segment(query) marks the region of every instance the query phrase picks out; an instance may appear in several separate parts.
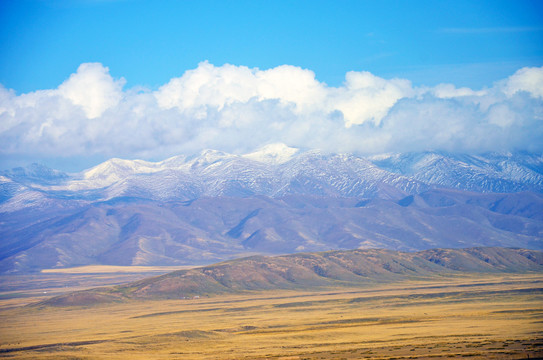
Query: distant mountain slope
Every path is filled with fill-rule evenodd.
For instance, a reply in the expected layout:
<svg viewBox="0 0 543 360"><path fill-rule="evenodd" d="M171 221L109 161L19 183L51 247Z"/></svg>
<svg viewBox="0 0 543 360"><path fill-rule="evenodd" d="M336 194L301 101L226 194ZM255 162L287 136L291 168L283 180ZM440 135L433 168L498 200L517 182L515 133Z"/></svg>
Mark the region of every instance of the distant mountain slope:
<svg viewBox="0 0 543 360"><path fill-rule="evenodd" d="M82 305L127 299L170 299L254 290L287 289L309 289L317 287L340 286L354 286L378 282L399 281L416 278L421 279L463 273L543 272L543 252L521 249L495 248L469 248L467 249L436 249L413 253L374 249L368 250L334 251L319 253L304 253L274 257L254 256L188 270L182 270L107 289L98 289L59 296L46 301L42 304L57 306Z"/></svg>
<svg viewBox="0 0 543 360"><path fill-rule="evenodd" d="M184 265L205 264L251 254L278 254L339 249L374 248L414 251L438 247L499 246L543 249L543 195L533 193L489 194L468 193L455 190L440 190L436 189L398 200L315 197L297 195L273 199L265 197L235 198L231 197L203 198L185 202L159 202L134 198L120 198L84 206L76 211L65 210L56 212L57 216L46 220L32 222L25 211L14 214L9 225L0 228L0 269L5 272L38 270L44 268L65 267L95 264L124 265Z"/></svg>

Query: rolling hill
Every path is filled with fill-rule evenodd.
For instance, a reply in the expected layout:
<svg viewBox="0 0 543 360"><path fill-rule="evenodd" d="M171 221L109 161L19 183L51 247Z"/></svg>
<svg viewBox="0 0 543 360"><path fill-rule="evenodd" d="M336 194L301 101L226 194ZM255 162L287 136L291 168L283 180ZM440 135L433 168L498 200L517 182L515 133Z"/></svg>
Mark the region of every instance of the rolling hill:
<svg viewBox="0 0 543 360"><path fill-rule="evenodd" d="M258 290L293 289L299 290L343 286L361 286L378 283L391 282L399 282L411 279L424 279L480 273L517 273L532 272L541 273L543 269L543 253L539 251L520 249L498 248L468 248L466 249L434 249L412 253L378 249L322 252L318 253L303 253L271 257L253 256L188 270L181 270L131 283L114 287L87 290L54 297L37 305L64 306L77 306L132 299L179 299Z"/></svg>

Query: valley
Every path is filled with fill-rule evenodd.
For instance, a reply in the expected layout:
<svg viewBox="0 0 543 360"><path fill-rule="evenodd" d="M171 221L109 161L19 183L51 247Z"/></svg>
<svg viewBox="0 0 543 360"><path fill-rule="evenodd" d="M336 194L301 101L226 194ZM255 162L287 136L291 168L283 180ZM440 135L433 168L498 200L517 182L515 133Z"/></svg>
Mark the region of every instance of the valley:
<svg viewBox="0 0 543 360"><path fill-rule="evenodd" d="M543 356L543 334L541 323L543 312L543 253L533 250L498 248L468 248L464 249L434 249L412 253L378 249L303 253L271 257L253 256L205 266L178 270L159 275L168 268L117 267L97 266L43 271L39 274L6 275L3 280L11 279L11 291L4 291L0 300L0 357L15 359L273 359L428 359L439 358L514 359L537 358Z"/></svg>
<svg viewBox="0 0 543 360"><path fill-rule="evenodd" d="M543 334L541 323L543 312L543 277L539 274L469 274L422 280L412 280L355 287L339 287L316 290L266 290L171 300L133 300L121 303L59 307L36 305L0 310L0 357L14 359L255 359L417 359L456 358L487 359L531 359L543 356Z"/></svg>

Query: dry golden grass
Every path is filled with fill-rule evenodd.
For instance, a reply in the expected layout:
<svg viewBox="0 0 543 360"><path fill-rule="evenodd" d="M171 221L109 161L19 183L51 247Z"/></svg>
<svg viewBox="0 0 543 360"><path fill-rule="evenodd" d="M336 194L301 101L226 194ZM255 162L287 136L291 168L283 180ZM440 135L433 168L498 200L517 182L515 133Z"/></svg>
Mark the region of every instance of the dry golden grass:
<svg viewBox="0 0 543 360"><path fill-rule="evenodd" d="M383 285L370 288L341 288L319 292L297 291L271 291L186 300L135 302L87 307L56 308L38 307L13 308L0 311L0 357L19 359L300 359L431 359L435 358L506 359L543 357L543 277L539 275L508 275L465 278Z"/></svg>

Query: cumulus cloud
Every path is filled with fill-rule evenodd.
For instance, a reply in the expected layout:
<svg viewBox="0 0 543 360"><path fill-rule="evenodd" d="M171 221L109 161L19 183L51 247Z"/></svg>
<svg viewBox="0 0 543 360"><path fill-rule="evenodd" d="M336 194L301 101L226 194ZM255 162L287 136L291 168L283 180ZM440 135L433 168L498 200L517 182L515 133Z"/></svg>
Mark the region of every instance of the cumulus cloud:
<svg viewBox="0 0 543 360"><path fill-rule="evenodd" d="M343 87L334 90L328 104L328 108L340 111L343 115L345 119L345 124L348 128L352 125L364 123L368 121L378 125L387 114L389 110L399 99L412 96L414 92L409 81L402 79L396 79L388 80L375 76L368 72L347 72L346 79Z"/></svg>
<svg viewBox="0 0 543 360"><path fill-rule="evenodd" d="M58 87L58 94L69 100L75 105L81 106L88 118L96 118L102 115L104 111L117 105L122 97L122 88L125 82L123 79L114 81L109 73L109 69L98 63L84 63L78 68L76 73L71 75L65 82Z"/></svg>
<svg viewBox="0 0 543 360"><path fill-rule="evenodd" d="M216 66L204 61L198 67L172 79L157 90L124 89L125 79L113 79L102 63L83 64L57 88L18 95L14 91L0 87L0 152L2 156L47 156L52 157L92 155L158 159L182 153L187 154L209 148L238 153L248 152L265 144L282 142L294 147L317 148L332 152L376 153L394 151L442 150L467 152L527 150L543 151L543 68L523 68L502 81L481 90L458 88L452 84L443 84L433 87L414 87L407 79L384 79L367 72L348 72L342 86L332 87L318 81L312 71L287 65L266 70L230 65Z"/></svg>
<svg viewBox="0 0 543 360"><path fill-rule="evenodd" d="M468 96L482 96L486 94L486 90L475 91L467 87L457 88L452 84L440 84L431 89L431 93L438 98L447 99Z"/></svg>
<svg viewBox="0 0 543 360"><path fill-rule="evenodd" d="M529 93L532 97L543 98L543 73L542 68L522 68L509 78L502 82L504 91L508 96L512 96L518 92L522 92L523 91Z"/></svg>
<svg viewBox="0 0 543 360"><path fill-rule="evenodd" d="M347 72L344 86L339 88L329 88L324 84L317 81L312 71L286 65L263 71L240 66L227 65L216 67L204 61L196 69L188 71L181 77L173 79L159 89L155 95L159 106L166 109L177 108L181 111L214 107L221 111L225 106L240 102L245 103L252 99L260 101L269 100L278 100L281 105L290 105L294 113L299 114L314 112L325 114L339 110L343 115L347 127L369 121L378 124L397 100L413 94L410 82L402 79L385 80L366 72ZM200 116L206 118L206 111L200 111Z"/></svg>
<svg viewBox="0 0 543 360"><path fill-rule="evenodd" d="M286 65L263 71L242 66L225 65L221 67L216 67L206 62L202 62L196 69L188 71L181 77L172 79L169 83L161 87L155 94L159 106L166 109L175 107L182 111L189 109L207 107L216 107L219 111L228 105L239 102L244 103L254 98L260 101L274 99L278 100L285 104L292 104L297 111L304 111L322 103L326 95L324 85L316 81L314 72Z"/></svg>

